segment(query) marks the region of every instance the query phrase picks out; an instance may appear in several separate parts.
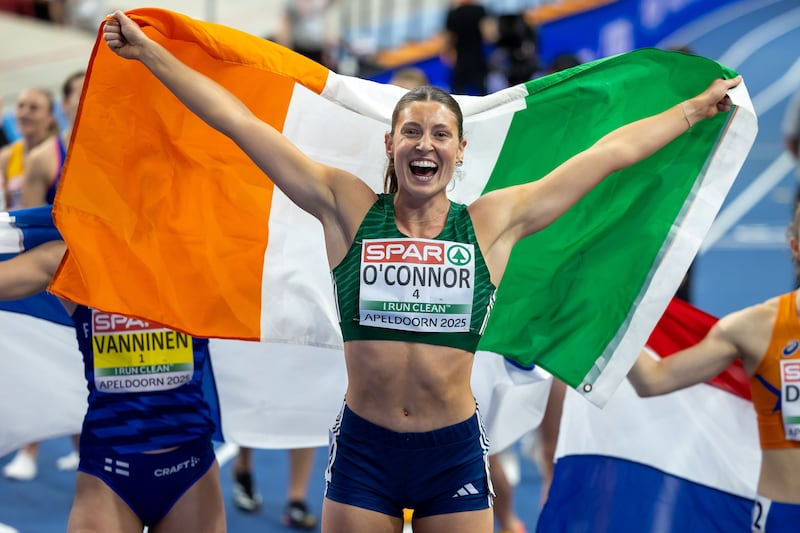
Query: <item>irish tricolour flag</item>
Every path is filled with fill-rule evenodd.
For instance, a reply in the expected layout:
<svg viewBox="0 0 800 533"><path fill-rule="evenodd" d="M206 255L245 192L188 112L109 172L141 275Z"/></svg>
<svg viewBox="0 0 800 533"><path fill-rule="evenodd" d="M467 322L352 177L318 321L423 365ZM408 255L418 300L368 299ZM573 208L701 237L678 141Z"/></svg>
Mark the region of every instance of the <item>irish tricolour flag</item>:
<svg viewBox="0 0 800 533"><path fill-rule="evenodd" d="M341 349L296 344L212 339L210 346L211 357L204 372L204 396L211 407L219 433L215 439L250 447L265 448L313 447L327 445L329 429L340 408L347 381ZM83 366L72 322L60 302L50 294L40 293L29 298L0 303L0 379L0 390L12 401L0 402L0 457L28 443L55 436L80 433L87 395ZM527 370L491 353L477 354L471 385L482 412L493 451L500 451L540 424L550 386L549 376L537 368ZM119 361L110 354L120 341L119 333L132 331L132 347L146 348L152 342L171 342L188 347L186 336L121 315L98 311L94 312L94 360L99 386L118 391L126 382L111 378ZM42 243L61 238L51 219L51 206L0 214L0 262ZM176 379L183 379L181 362L160 369Z"/></svg>
<svg viewBox="0 0 800 533"><path fill-rule="evenodd" d="M279 344L341 349L328 267L319 222L293 205L232 142L191 115L141 64L117 58L99 38L90 62L85 89L54 213L70 251L52 287L54 293L101 309L147 319L200 336L263 340ZM651 158L611 177L548 229L519 243L512 256L480 348L526 364L537 363L602 405L622 379L688 267L749 150L756 133L756 118L743 85L733 91L735 110L696 126ZM456 176L449 194L453 200L468 203L489 190L537 179L614 128L662 110L702 91L715 77L730 77L735 73L705 58L653 50L641 50L598 61L482 97L457 97L464 111L467 146L463 175ZM351 171L379 192L386 163L383 139L402 89L340 75L263 39L159 9L141 9L129 13L155 38L188 64L222 83L311 157Z"/></svg>

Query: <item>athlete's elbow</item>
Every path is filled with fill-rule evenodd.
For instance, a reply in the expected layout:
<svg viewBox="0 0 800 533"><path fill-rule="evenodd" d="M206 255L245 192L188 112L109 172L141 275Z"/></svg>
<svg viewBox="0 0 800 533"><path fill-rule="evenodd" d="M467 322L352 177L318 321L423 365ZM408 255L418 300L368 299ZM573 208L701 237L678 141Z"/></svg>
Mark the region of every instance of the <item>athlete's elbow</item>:
<svg viewBox="0 0 800 533"><path fill-rule="evenodd" d="M606 148L606 160L608 164L609 170L608 174L627 168L642 160L645 156L642 150L637 146L631 143L617 141L609 144Z"/></svg>
<svg viewBox="0 0 800 533"><path fill-rule="evenodd" d="M638 396L643 398L653 396L656 394L653 389L650 385L639 378L629 374L628 380L634 390Z"/></svg>
<svg viewBox="0 0 800 533"><path fill-rule="evenodd" d="M637 162L640 156L638 151L628 143L622 142L622 140L614 138L602 138L586 153L590 159L592 172L596 173L599 178L602 179Z"/></svg>
<svg viewBox="0 0 800 533"><path fill-rule="evenodd" d="M642 352L637 360L627 375L628 380L634 390L638 396L643 398L655 396L664 393L661 386L662 382L658 377L658 369L655 361L652 361L646 352Z"/></svg>
<svg viewBox="0 0 800 533"><path fill-rule="evenodd" d="M663 393L657 389L657 387L647 384L641 384L638 386L634 385L634 389L637 394L640 398L647 398L657 396Z"/></svg>

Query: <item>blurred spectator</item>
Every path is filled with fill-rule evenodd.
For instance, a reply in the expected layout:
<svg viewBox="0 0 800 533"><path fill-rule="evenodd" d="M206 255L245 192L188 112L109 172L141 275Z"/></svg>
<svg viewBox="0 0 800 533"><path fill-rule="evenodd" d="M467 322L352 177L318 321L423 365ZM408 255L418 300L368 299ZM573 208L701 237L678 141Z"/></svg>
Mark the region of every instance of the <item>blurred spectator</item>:
<svg viewBox="0 0 800 533"><path fill-rule="evenodd" d="M481 96L487 93L488 64L484 49L484 44L496 42L497 36L497 27L496 20L490 16L481 4L470 0L455 0L453 6L447 14L445 25L446 37L445 48L442 53L442 60L452 68L450 93L459 94L467 94Z"/></svg>
<svg viewBox="0 0 800 533"><path fill-rule="evenodd" d="M540 508L544 506L548 496L554 473L555 454L560 427L560 423L566 391L566 385L554 376L544 414L537 433L538 440L536 449L530 451L529 455L536 464L542 477L540 499Z"/></svg>
<svg viewBox="0 0 800 533"><path fill-rule="evenodd" d="M39 88L29 88L21 92L17 100L15 116L18 128L22 136L19 140L0 148L0 185L2 185L2 194L0 194L0 210L19 209L22 205L22 200L25 166L28 155L33 148L59 132L54 112L55 102L52 95L49 91Z"/></svg>
<svg viewBox="0 0 800 533"><path fill-rule="evenodd" d="M518 481L519 475L519 467L516 449L511 448L489 455L489 461L492 485L495 491L494 508L494 518L500 533L526 533L525 525L514 510L514 487Z"/></svg>
<svg viewBox="0 0 800 533"><path fill-rule="evenodd" d="M69 74L64 81L61 88L61 107L65 120L65 126L61 134L43 142L31 150L27 158L23 189L22 207L28 208L53 203L72 132L73 125L76 117L85 75L84 70Z"/></svg>
<svg viewBox="0 0 800 533"><path fill-rule="evenodd" d="M60 25L65 24L80 29L91 32L92 34L96 33L101 22L108 11L105 0L0 0L0 10L16 14L30 17Z"/></svg>
<svg viewBox="0 0 800 533"><path fill-rule="evenodd" d="M536 28L528 24L522 14L508 14L499 16L497 20L498 34L495 51L493 55L492 61L504 76L508 87L529 81L539 68L538 47L538 37Z"/></svg>
<svg viewBox="0 0 800 533"><path fill-rule="evenodd" d="M335 0L288 0L285 4L282 20L272 39L276 42L293 50L335 71L337 71L339 38L338 19Z"/></svg>
<svg viewBox="0 0 800 533"><path fill-rule="evenodd" d="M286 526L293 529L315 529L318 520L310 511L307 501L308 486L313 467L315 448L297 448L289 450L289 484L287 490L287 501L284 507L281 522ZM253 455L253 449L241 446L232 466L233 478L233 497L235 506L243 512L252 513L260 510L262 499L254 484L252 459Z"/></svg>
<svg viewBox="0 0 800 533"><path fill-rule="evenodd" d="M429 81L428 77L422 69L415 67L405 67L394 72L388 83L399 86L409 90L419 86L429 85Z"/></svg>
<svg viewBox="0 0 800 533"><path fill-rule="evenodd" d="M582 62L576 54L572 53L562 53L557 55L556 55L548 70L548 74L562 71L581 64Z"/></svg>
<svg viewBox="0 0 800 533"><path fill-rule="evenodd" d="M63 24L65 20L64 16L65 0L34 0L34 12L36 18L58 24Z"/></svg>
<svg viewBox="0 0 800 533"><path fill-rule="evenodd" d="M59 24L63 24L64 20L64 6L65 0L0 0L0 10L20 15L32 17L42 20L53 22Z"/></svg>
<svg viewBox="0 0 800 533"><path fill-rule="evenodd" d="M797 179L800 180L800 90L798 90L790 100L783 118L782 131L785 147L792 157L797 165ZM796 185L793 209L800 201L800 186Z"/></svg>
<svg viewBox="0 0 800 533"><path fill-rule="evenodd" d="M2 96L0 96L0 148L10 143L11 140L5 131L3 118L5 114L4 109Z"/></svg>
<svg viewBox="0 0 800 533"><path fill-rule="evenodd" d="M792 206L791 205L793 214L800 203L800 89L792 97L789 102L783 118L782 131L785 149L787 150L794 160L796 165L796 176L795 189ZM795 269L793 287L800 287L800 265L795 261Z"/></svg>

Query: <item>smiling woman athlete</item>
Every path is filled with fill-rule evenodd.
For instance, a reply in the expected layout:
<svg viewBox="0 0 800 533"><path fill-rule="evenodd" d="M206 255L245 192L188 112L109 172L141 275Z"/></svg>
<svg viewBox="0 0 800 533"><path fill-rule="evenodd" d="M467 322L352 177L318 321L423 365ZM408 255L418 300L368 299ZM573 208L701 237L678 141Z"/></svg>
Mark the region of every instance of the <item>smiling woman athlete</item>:
<svg viewBox="0 0 800 533"><path fill-rule="evenodd" d="M705 92L659 114L621 127L535 182L488 193L468 206L450 202L445 191L466 150L460 107L450 95L432 87L415 88L402 97L393 112L391 130L384 138L388 163L385 194L376 194L358 176L312 161L276 130L254 116L240 101L221 86L179 61L121 12L116 12L102 30L109 48L123 58L140 61L194 113L235 141L290 199L321 222L336 288L348 379L345 402L333 427L322 520L323 532L401 532L404 507L413 508L415 532L492 532L492 495L487 458L488 443L470 386L473 355L512 249L517 241L548 226L609 174L644 159L686 131L691 124L731 108L726 92L741 80L715 80ZM426 258L431 261L421 271L448 281L452 287L430 285L415 299L409 286L394 282L402 275L412 276ZM398 304L412 300L445 304L445 312L417 320L419 314ZM387 314L383 303L392 302L400 309ZM381 270L391 276L371 276ZM363 246L372 253L362 258Z"/></svg>

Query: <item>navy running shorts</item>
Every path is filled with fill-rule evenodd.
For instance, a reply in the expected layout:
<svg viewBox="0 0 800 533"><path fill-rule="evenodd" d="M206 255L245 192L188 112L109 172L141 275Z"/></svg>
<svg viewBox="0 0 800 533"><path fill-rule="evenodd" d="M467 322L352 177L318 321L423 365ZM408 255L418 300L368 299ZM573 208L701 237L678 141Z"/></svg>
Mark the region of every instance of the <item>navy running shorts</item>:
<svg viewBox="0 0 800 533"><path fill-rule="evenodd" d="M494 496L489 478L488 463L488 441L482 421L478 412L464 422L425 433L398 433L376 425L362 418L344 405L331 432L325 496L330 500L402 518L404 508L413 509L416 517L486 509L492 506Z"/></svg>
<svg viewBox="0 0 800 533"><path fill-rule="evenodd" d="M207 437L184 444L172 451L161 453L143 453L119 454L109 450L105 453L92 454L91 458L81 453L78 470L100 479L122 498L146 526L153 526L166 516L173 506L187 490L209 470L216 460L213 445Z"/></svg>

